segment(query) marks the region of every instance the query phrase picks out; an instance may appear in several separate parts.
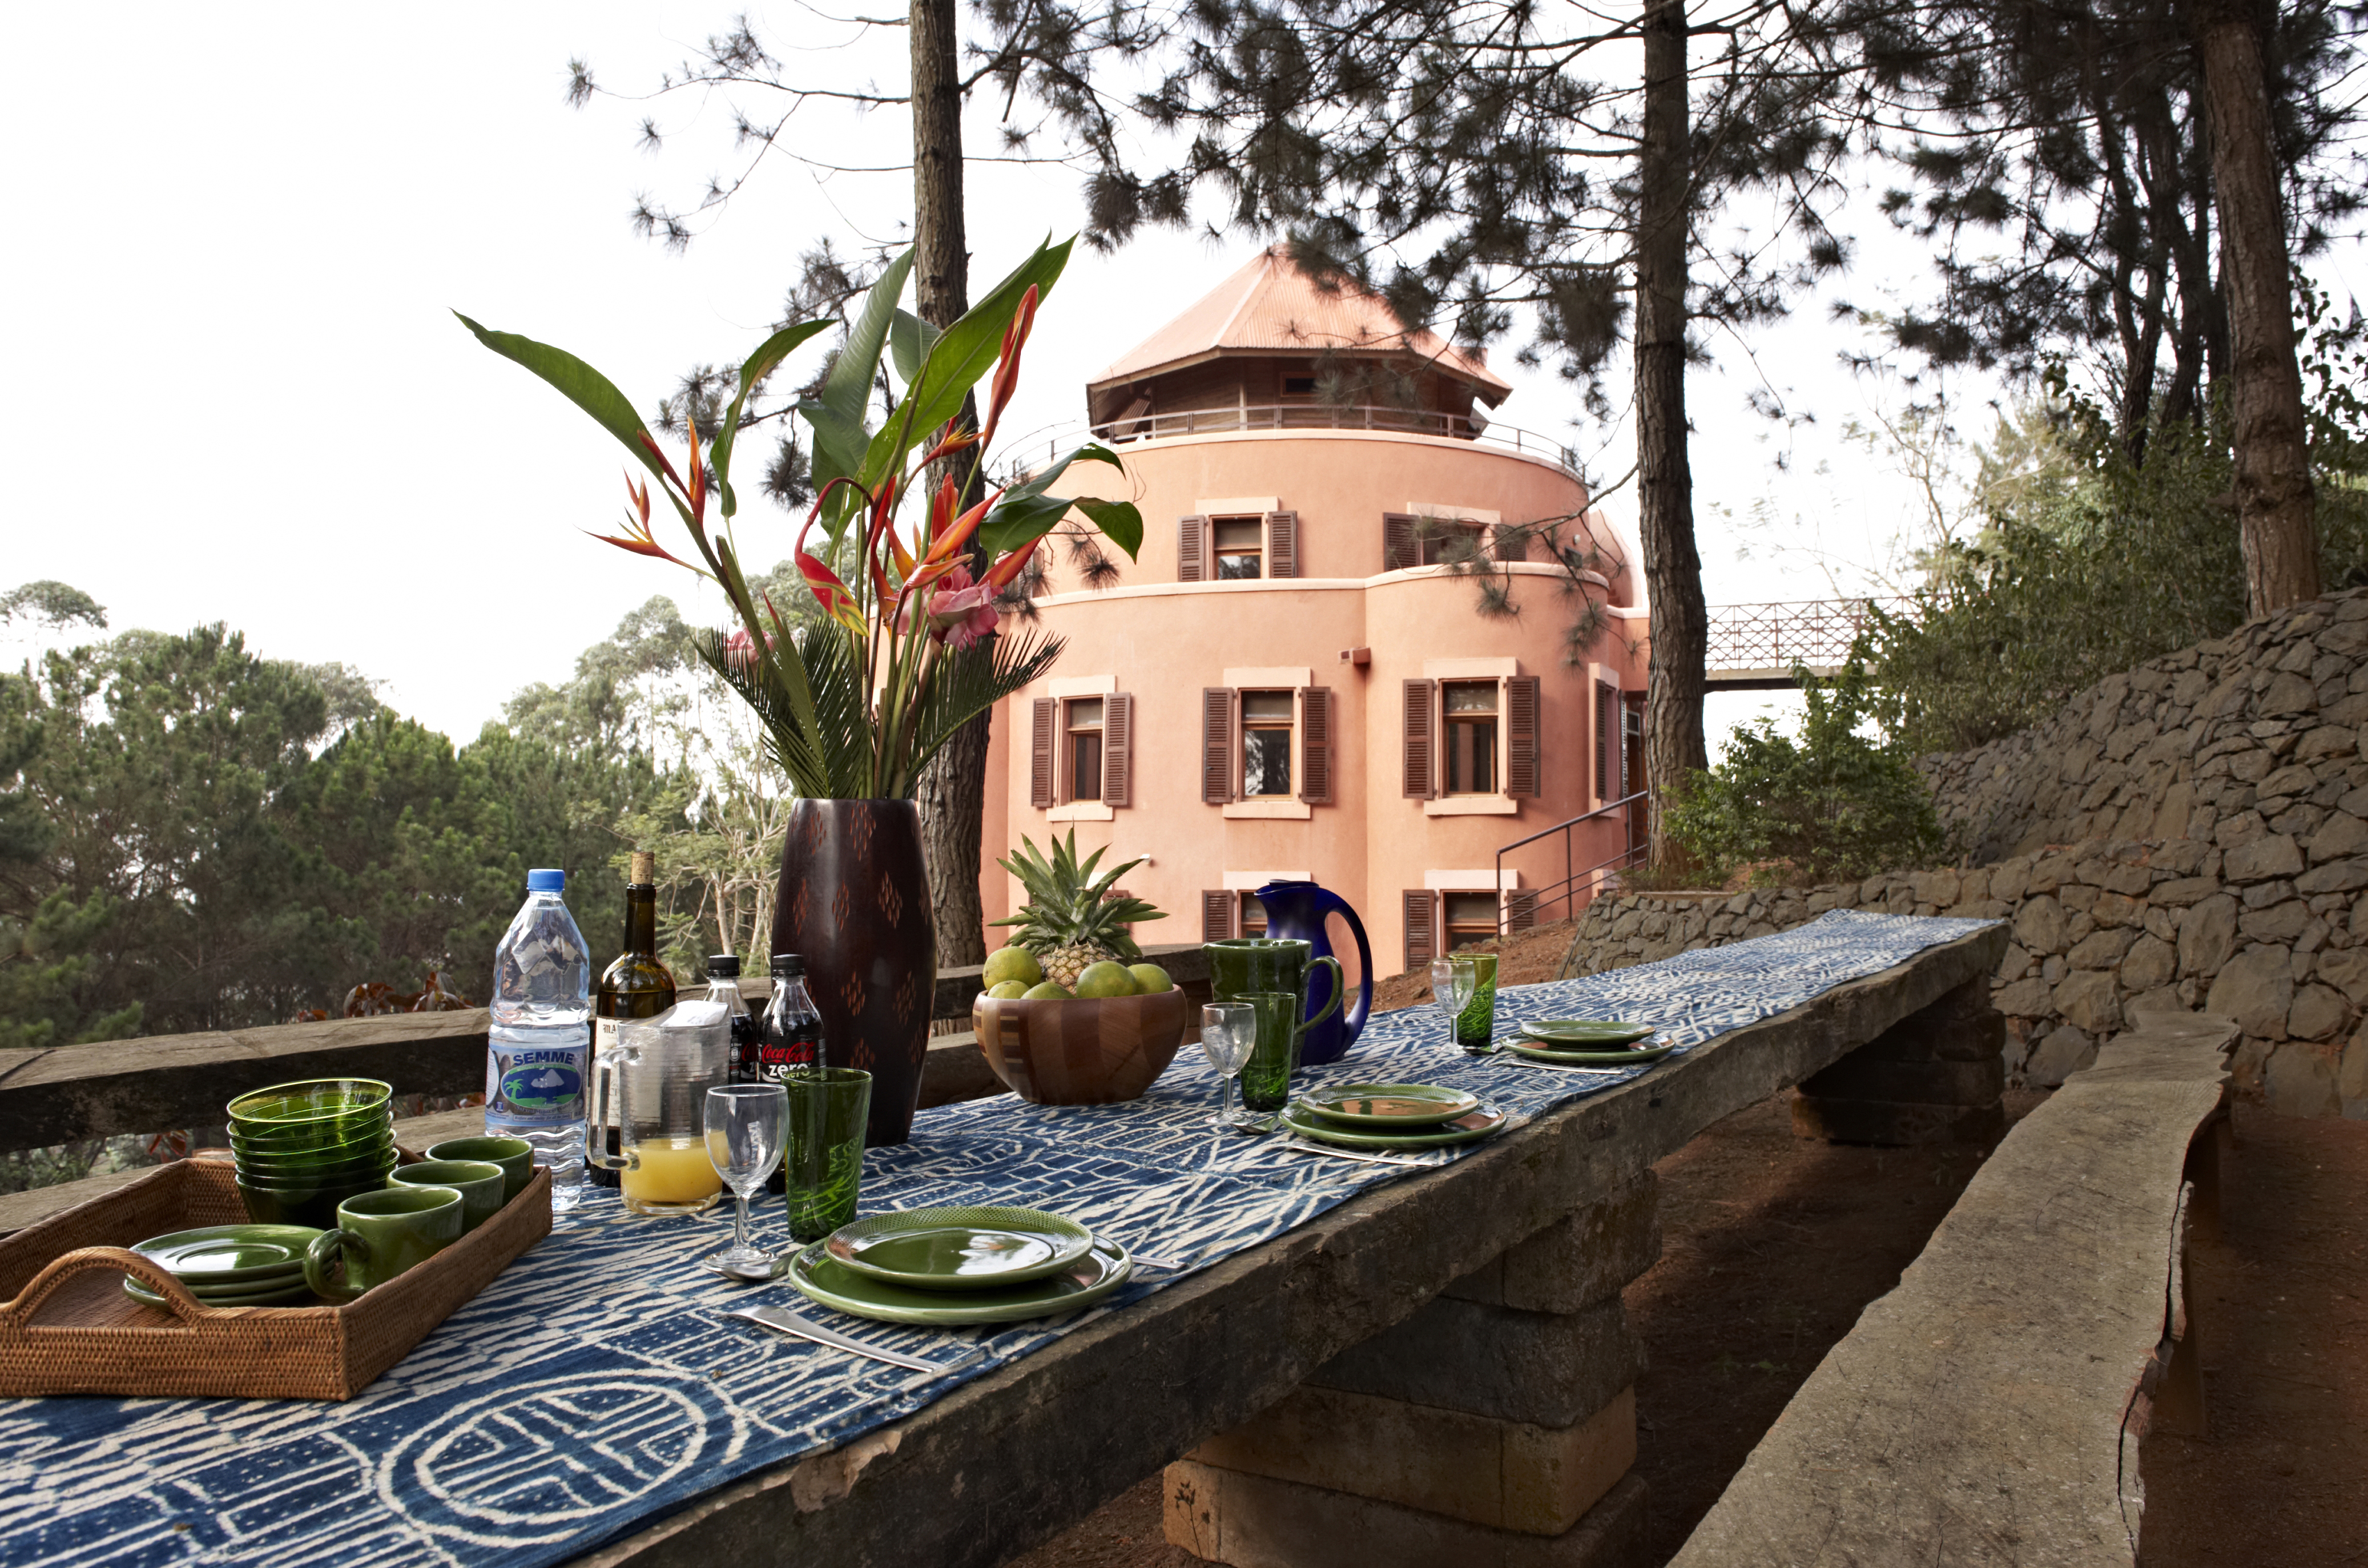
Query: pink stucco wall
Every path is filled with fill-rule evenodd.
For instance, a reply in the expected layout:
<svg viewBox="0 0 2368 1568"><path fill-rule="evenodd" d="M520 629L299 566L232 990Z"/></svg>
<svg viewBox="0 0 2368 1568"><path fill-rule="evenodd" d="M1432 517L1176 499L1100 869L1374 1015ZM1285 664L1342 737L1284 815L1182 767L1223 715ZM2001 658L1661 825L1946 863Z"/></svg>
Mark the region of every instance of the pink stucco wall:
<svg viewBox="0 0 2368 1568"><path fill-rule="evenodd" d="M1575 608L1561 570L1542 562L1512 565L1513 617L1477 615L1474 585L1438 567L1383 573L1383 514L1446 507L1496 513L1507 523L1565 517L1582 529L1586 490L1559 465L1486 446L1435 438L1318 431L1190 437L1121 448L1127 471L1072 470L1080 488L1135 500L1146 521L1145 546L1114 587L1086 593L1061 559L1039 605L1042 624L1068 640L1053 676L1008 702L996 717L981 894L990 920L1015 908L1025 894L993 861L1026 835L1040 844L1074 827L1081 849L1109 845L1113 858L1152 857L1125 884L1171 916L1135 932L1145 943L1201 939L1201 893L1255 872L1302 871L1347 897L1363 915L1380 973L1396 972L1403 960L1402 893L1452 871L1491 871L1497 847L1603 804L1595 792L1593 680L1600 673L1631 692L1644 687L1646 623L1634 609L1611 619L1575 668L1565 659L1565 631ZM1541 795L1498 802L1495 814L1446 814L1402 793L1402 681L1426 676L1426 660L1509 659L1512 673L1540 677ZM1338 729L1334 800L1284 818L1250 818L1201 799L1201 690L1227 684L1228 669L1302 669L1333 694ZM1028 722L1032 699L1099 676L1136 699L1133 803L1102 819L1030 807ZM1298 513L1302 536L1298 579L1178 583L1176 519L1216 503L1254 499ZM1528 889L1564 876L1562 846L1549 841L1508 858ZM1606 583L1588 586L1589 597L1633 607L1637 574L1607 535ZM1581 869L1619 852L1624 830L1608 819L1582 829L1573 857ZM1370 649L1370 664L1344 663L1343 650Z"/></svg>

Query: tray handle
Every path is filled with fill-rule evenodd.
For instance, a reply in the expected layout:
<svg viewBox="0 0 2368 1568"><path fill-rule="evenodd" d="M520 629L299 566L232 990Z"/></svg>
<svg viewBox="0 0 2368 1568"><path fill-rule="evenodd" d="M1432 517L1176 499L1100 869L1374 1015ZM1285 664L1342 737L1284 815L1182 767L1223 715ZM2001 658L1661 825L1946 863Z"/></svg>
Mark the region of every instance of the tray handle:
<svg viewBox="0 0 2368 1568"><path fill-rule="evenodd" d="M105 1270L133 1275L165 1298L169 1309L191 1329L202 1323L207 1311L179 1279L147 1257L118 1246L88 1246L66 1253L45 1267L13 1301L0 1304L0 1326L13 1331L29 1327L46 1300L71 1278L88 1272Z"/></svg>

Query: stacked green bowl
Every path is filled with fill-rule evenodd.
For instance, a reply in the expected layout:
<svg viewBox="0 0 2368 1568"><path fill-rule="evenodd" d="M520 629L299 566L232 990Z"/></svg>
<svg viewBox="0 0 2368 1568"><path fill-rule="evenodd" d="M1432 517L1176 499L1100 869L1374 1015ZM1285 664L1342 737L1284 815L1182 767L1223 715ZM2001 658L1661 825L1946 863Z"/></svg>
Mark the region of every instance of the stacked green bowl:
<svg viewBox="0 0 2368 1568"><path fill-rule="evenodd" d="M226 1108L238 1187L250 1219L258 1223L334 1228L337 1205L356 1194L381 1187L397 1159L392 1131L392 1089L386 1083L363 1079L323 1079L274 1085L241 1096Z"/></svg>

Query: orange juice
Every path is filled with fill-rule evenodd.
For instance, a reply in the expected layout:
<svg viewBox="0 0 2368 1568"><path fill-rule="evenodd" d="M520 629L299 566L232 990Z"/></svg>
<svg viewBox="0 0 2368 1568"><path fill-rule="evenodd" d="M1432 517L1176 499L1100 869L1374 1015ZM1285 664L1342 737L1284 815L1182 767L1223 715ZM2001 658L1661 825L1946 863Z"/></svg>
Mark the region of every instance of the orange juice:
<svg viewBox="0 0 2368 1568"><path fill-rule="evenodd" d="M621 1175L622 1196L629 1204L701 1205L722 1192L722 1181L710 1160L703 1140L680 1139L642 1140L635 1144L635 1165Z"/></svg>

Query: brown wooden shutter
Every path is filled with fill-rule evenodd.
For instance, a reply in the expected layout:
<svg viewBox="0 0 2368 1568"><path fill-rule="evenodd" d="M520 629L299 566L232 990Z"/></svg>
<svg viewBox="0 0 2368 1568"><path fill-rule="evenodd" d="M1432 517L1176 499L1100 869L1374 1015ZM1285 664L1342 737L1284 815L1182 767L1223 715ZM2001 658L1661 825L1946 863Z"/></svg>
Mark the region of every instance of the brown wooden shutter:
<svg viewBox="0 0 2368 1568"><path fill-rule="evenodd" d="M1384 514L1384 571L1406 569L1418 564L1420 560L1417 529L1417 519L1413 515Z"/></svg>
<svg viewBox="0 0 2368 1568"><path fill-rule="evenodd" d="M1331 690L1321 686L1300 688L1302 759L1299 797L1312 803L1329 803L1333 801L1336 738Z"/></svg>
<svg viewBox="0 0 2368 1568"><path fill-rule="evenodd" d="M1409 679L1403 682L1403 795L1407 798L1432 799L1436 793L1433 740L1435 728L1436 682L1429 679Z"/></svg>
<svg viewBox="0 0 2368 1568"><path fill-rule="evenodd" d="M1133 694L1114 693L1104 698L1102 803L1113 807L1132 806L1132 766Z"/></svg>
<svg viewBox="0 0 2368 1568"><path fill-rule="evenodd" d="M1407 890L1403 894L1406 970L1419 971L1427 968L1436 954L1433 926L1433 915L1436 895L1429 890Z"/></svg>
<svg viewBox="0 0 2368 1568"><path fill-rule="evenodd" d="M1203 688L1202 779L1202 800L1208 803L1228 803L1234 799L1235 788L1234 751L1235 692L1230 687Z"/></svg>
<svg viewBox="0 0 2368 1568"><path fill-rule="evenodd" d="M1499 524L1493 528L1493 552L1498 562L1514 562L1526 561L1529 557L1529 535L1520 526Z"/></svg>
<svg viewBox="0 0 2368 1568"><path fill-rule="evenodd" d="M1208 519L1200 516L1186 516L1178 519L1178 580L1185 582L1204 581L1209 575L1206 549L1209 538Z"/></svg>
<svg viewBox="0 0 2368 1568"><path fill-rule="evenodd" d="M1503 895L1506 902L1505 929L1508 932L1531 929L1535 926L1539 895L1535 891L1513 891Z"/></svg>
<svg viewBox="0 0 2368 1568"><path fill-rule="evenodd" d="M1295 578L1300 575L1298 541L1299 519L1294 511L1278 511L1267 515L1268 550L1268 575L1272 578Z"/></svg>
<svg viewBox="0 0 2368 1568"><path fill-rule="evenodd" d="M1607 804L1620 798L1614 788L1613 763L1617 743L1618 710L1616 692L1609 685L1599 682L1596 686L1595 717L1596 741L1595 755L1596 797Z"/></svg>
<svg viewBox="0 0 2368 1568"><path fill-rule="evenodd" d="M1202 942L1231 938L1234 935L1234 919L1236 903L1234 893L1227 890L1205 890L1201 894L1202 909Z"/></svg>
<svg viewBox="0 0 2368 1568"><path fill-rule="evenodd" d="M1049 698L1040 698L1033 701L1031 726L1030 804L1035 809L1048 808L1056 803L1056 700Z"/></svg>
<svg viewBox="0 0 2368 1568"><path fill-rule="evenodd" d="M1504 683L1507 732L1506 787L1508 795L1535 797L1541 795L1541 750L1539 741L1540 680L1533 676L1508 677Z"/></svg>

